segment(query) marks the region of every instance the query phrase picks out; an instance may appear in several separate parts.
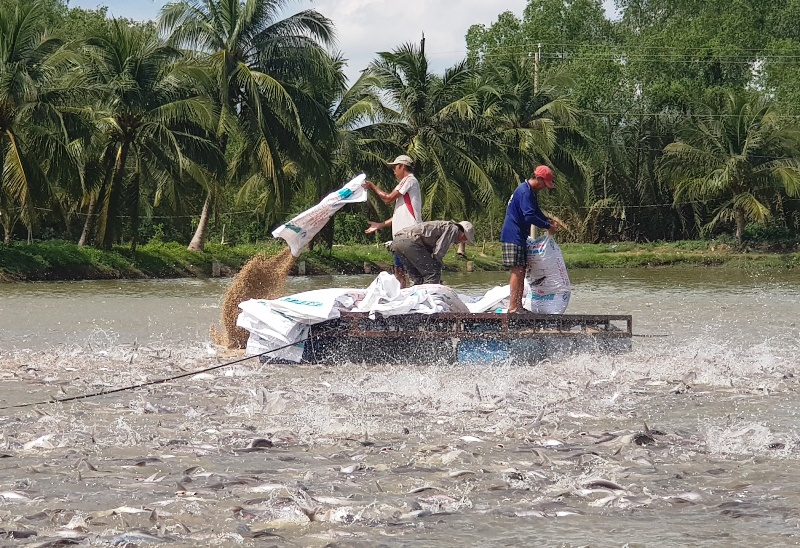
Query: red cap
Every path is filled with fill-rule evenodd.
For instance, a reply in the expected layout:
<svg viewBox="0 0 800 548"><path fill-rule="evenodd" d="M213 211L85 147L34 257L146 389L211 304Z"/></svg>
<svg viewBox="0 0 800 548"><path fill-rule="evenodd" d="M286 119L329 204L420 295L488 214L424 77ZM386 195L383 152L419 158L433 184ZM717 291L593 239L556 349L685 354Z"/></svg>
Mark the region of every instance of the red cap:
<svg viewBox="0 0 800 548"><path fill-rule="evenodd" d="M534 173L535 177L541 178L545 181L546 187L551 189L554 188L554 184L553 180L554 176L552 170L548 167L544 165L540 165L535 168Z"/></svg>

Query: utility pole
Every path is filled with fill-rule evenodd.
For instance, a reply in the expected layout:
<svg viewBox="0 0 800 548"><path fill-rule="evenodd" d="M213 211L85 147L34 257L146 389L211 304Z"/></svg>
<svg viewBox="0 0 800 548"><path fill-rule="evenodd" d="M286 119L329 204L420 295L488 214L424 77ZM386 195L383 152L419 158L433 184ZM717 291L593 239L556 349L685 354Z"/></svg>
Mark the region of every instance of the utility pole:
<svg viewBox="0 0 800 548"><path fill-rule="evenodd" d="M533 86L534 96L538 95L539 81L539 66L541 57L542 45L543 44L539 43L538 44L537 50L534 55L534 84ZM532 238L536 238L536 225L531 225L530 231L530 235Z"/></svg>

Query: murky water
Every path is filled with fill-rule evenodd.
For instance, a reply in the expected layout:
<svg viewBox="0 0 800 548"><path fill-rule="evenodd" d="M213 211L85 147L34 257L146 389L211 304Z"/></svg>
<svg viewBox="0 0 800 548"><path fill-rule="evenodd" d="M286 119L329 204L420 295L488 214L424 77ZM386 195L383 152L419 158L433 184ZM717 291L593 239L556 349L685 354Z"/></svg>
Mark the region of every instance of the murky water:
<svg viewBox="0 0 800 548"><path fill-rule="evenodd" d="M421 364L417 367L347 364L331 367L261 365L253 360L165 383L74 402L0 410L0 530L28 537L2 541L14 546L49 546L69 541L89 546L129 545L424 546L729 546L794 545L800 542L800 436L797 425L800 336L800 280L795 272L664 269L571 271L574 290L568 313L632 313L635 333L634 352L621 356L580 355L531 367ZM161 280L0 285L0 407L107 390L198 370L237 358L219 355L209 343L208 327L219 319L219 302L228 280ZM478 294L507 280L503 272L448 275L445 281L461 292ZM373 276L293 278L288 290L368 285Z"/></svg>

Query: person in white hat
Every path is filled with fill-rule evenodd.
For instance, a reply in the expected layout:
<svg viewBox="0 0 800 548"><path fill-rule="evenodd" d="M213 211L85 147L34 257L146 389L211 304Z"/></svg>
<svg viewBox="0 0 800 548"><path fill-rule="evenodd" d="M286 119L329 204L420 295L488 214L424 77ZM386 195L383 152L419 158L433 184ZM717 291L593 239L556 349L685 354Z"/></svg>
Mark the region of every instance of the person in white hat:
<svg viewBox="0 0 800 548"><path fill-rule="evenodd" d="M420 185L413 173L413 159L406 155L400 155L392 162L386 162L393 170L398 183L392 191L387 193L369 180L365 181L364 186L372 191L386 204L395 203L394 213L391 218L381 222L370 221L365 233L370 234L391 225L393 237L401 230L418 223L422 222L422 197ZM400 282L402 287L406 287L406 275L404 265L395 252L394 261L394 268L395 276Z"/></svg>
<svg viewBox="0 0 800 548"><path fill-rule="evenodd" d="M409 275L415 284L440 284L444 257L450 247L454 244L464 243L470 245L474 245L474 229L472 223L465 221L457 223L453 221L430 221L416 224L401 230L395 234L393 245L396 254L400 259Z"/></svg>

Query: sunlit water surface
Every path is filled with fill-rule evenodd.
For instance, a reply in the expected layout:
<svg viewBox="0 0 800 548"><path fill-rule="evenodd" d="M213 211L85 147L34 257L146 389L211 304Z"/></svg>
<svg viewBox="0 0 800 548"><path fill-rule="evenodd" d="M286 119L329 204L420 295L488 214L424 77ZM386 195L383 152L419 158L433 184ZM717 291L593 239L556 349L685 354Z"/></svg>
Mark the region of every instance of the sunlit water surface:
<svg viewBox="0 0 800 548"><path fill-rule="evenodd" d="M219 302L230 280L104 281L0 285L0 518L0 532L16 531L15 547L68 538L87 546L119 545L438 546L732 546L793 545L800 541L800 438L797 425L800 282L793 271L728 271L706 267L622 270L573 270L569 313L621 313L634 315L634 351L621 356L577 355L529 366L420 364L417 368L347 362L328 367L263 365L252 360L164 383L67 403L8 407L96 392L183 374L241 358L223 353L209 342L209 327L219 319ZM477 295L508 280L503 272L447 275L445 281L460 292ZM323 287L367 287L372 275L291 278L289 293Z"/></svg>

